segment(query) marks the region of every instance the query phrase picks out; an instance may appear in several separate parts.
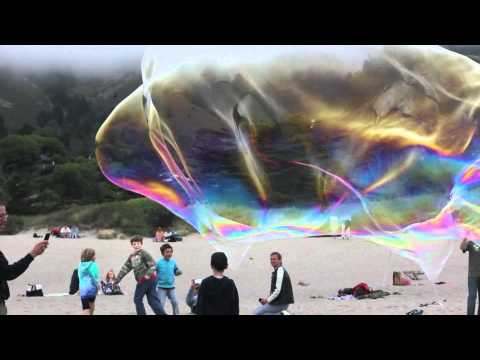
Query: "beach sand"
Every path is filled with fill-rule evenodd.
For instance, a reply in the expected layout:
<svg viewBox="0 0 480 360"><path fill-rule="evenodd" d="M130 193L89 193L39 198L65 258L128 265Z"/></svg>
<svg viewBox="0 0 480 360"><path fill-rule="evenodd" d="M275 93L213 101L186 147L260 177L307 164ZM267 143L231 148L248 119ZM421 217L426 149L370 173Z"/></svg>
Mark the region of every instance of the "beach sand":
<svg viewBox="0 0 480 360"><path fill-rule="evenodd" d="M264 242L253 245L238 268L227 271L226 275L235 280L239 293L241 314L251 314L258 304L258 298L268 295L272 270L269 263L269 254L273 251L278 251L284 255L284 265L292 279L295 301L288 310L295 315L352 315L357 314L374 315L403 315L415 308L423 309L425 315L436 314L464 315L466 310L468 257L456 248L439 278L445 285L433 285L426 279L412 282L411 286L399 287L391 285L393 271L420 270L414 262L390 253L386 248L357 239L345 240L338 238L302 238ZM72 272L78 263L82 249L89 247L96 249L98 264L103 275L111 268L118 272L131 250L129 240L99 240L91 233L79 239L51 239L49 249L41 256L36 258L27 271L19 279L9 282L11 297L7 302L8 312L12 315L49 314L62 315L81 314L80 296L29 298L22 296L28 283L41 283L46 294L67 293ZM173 243L174 255L183 274L175 280L181 314L189 314L189 309L184 302L192 278L208 277L211 273L209 264L210 256L215 250L206 240L197 235L185 237L183 242ZM120 283L125 296L97 296L96 315L135 315L133 296L135 285L132 272ZM402 294L379 299L341 301L329 300L341 288L352 287L360 282L365 282L373 288ZM24 256L38 239L33 239L31 231L12 236L0 236L0 249L11 263ZM157 260L160 256L159 244L145 238L144 246ZM436 301L441 305L418 306ZM167 302L166 311L171 314L171 306ZM148 314L152 313L145 300ZM309 284L302 287L299 282Z"/></svg>

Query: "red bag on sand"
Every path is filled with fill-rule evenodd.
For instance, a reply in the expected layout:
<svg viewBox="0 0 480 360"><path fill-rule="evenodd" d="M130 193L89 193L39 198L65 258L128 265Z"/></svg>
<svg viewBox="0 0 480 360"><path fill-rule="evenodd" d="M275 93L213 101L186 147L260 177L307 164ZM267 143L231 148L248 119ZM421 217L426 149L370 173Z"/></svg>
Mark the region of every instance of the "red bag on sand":
<svg viewBox="0 0 480 360"><path fill-rule="evenodd" d="M367 284L362 282L354 287L353 290L353 296L357 297L360 296L365 295L370 293L370 289L368 285Z"/></svg>
<svg viewBox="0 0 480 360"><path fill-rule="evenodd" d="M50 230L50 231L53 236L59 236L60 234L60 229L59 227L55 227Z"/></svg>

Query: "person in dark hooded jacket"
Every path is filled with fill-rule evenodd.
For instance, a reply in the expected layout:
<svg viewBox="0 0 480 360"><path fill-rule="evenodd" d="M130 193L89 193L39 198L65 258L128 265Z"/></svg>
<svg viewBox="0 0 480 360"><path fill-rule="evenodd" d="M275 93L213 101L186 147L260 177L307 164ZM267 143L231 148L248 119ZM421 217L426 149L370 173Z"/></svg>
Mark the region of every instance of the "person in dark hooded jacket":
<svg viewBox="0 0 480 360"><path fill-rule="evenodd" d="M212 254L211 261L211 267L213 271L213 275L203 280L200 286L198 294L198 301L196 310L199 315L239 315L239 298L237 289L233 280L225 276L224 273L228 266L228 261L226 255L220 252Z"/></svg>

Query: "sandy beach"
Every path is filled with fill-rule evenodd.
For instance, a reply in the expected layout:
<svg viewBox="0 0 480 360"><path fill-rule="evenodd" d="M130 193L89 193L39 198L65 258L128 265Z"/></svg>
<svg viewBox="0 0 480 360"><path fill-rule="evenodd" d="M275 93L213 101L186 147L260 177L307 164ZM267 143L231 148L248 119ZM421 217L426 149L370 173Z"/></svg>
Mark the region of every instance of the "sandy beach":
<svg viewBox="0 0 480 360"><path fill-rule="evenodd" d="M411 261L390 253L386 248L357 239L343 240L336 238L304 238L257 243L252 247L239 267L227 271L226 275L235 280L240 296L240 314L251 314L258 304L257 299L268 294L272 269L269 264L269 255L273 250L283 253L285 268L289 271L294 287L295 304L288 309L293 315L403 315L415 308L423 309L425 315L464 315L466 310L468 257L458 250L452 255L439 278L443 285L433 285L423 276L424 280L413 281L411 286L399 287L391 285L392 271L421 270ZM6 304L10 315L40 315L47 314L64 315L81 314L80 296L68 296L33 298L23 297L28 283L41 283L46 294L67 293L72 272L78 264L81 250L89 246L97 250L97 262L103 275L112 267L117 273L131 250L129 240L99 240L91 233L79 239L50 239L50 245L45 254L35 259L25 274L10 283L11 297ZM190 235L181 242L172 244L175 251L174 255L184 274L177 278L177 293L181 314L189 314L189 309L184 302L191 279L210 275L209 259L214 248L198 235ZM126 296L97 296L96 315L134 315L133 293L135 285L133 274L129 274L120 284ZM362 281L375 289L401 293L380 299L352 300L346 301L328 300L341 288L351 287ZM24 256L38 239L32 239L32 231L12 236L0 236L0 248L11 263ZM144 246L157 260L160 256L159 244L145 238ZM435 302L441 303L420 308L420 304ZM171 305L167 303L166 312L172 313ZM147 313L152 313L147 305Z"/></svg>

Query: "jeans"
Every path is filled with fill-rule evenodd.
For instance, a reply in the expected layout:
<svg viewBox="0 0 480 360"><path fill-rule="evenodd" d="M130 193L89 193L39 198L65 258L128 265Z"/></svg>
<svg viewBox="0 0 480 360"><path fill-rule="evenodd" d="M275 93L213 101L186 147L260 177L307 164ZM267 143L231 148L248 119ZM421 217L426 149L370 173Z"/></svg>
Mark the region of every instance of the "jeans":
<svg viewBox="0 0 480 360"><path fill-rule="evenodd" d="M254 315L279 315L282 311L287 310L287 309L289 305L278 305L266 304L260 306L254 311Z"/></svg>
<svg viewBox="0 0 480 360"><path fill-rule="evenodd" d="M172 305L173 313L173 315L180 315L178 303L176 295L175 288L168 288L170 289L162 288L158 288L158 292L162 308L165 308L166 298L168 297Z"/></svg>
<svg viewBox="0 0 480 360"><path fill-rule="evenodd" d="M3 315L7 315L7 308L5 302L2 300L0 300L0 316Z"/></svg>
<svg viewBox="0 0 480 360"><path fill-rule="evenodd" d="M155 280L148 280L141 283L137 283L134 295L134 301L136 308L137 315L146 315L145 305L144 307L143 299L146 294L148 303L156 315L167 315L161 303L156 290L155 285Z"/></svg>
<svg viewBox="0 0 480 360"><path fill-rule="evenodd" d="M480 277L469 277L468 280L468 298L467 311L467 315L474 315L475 311L476 302L477 298L477 294L478 294L480 298ZM480 314L480 307L479 305L478 314L479 316Z"/></svg>

